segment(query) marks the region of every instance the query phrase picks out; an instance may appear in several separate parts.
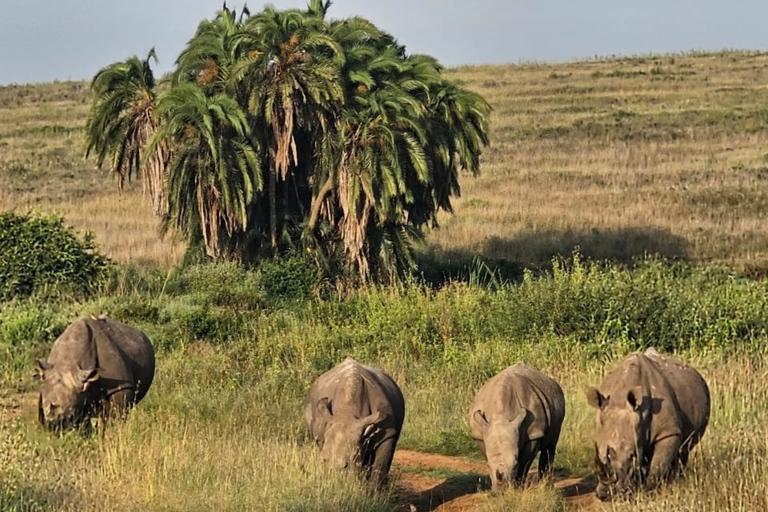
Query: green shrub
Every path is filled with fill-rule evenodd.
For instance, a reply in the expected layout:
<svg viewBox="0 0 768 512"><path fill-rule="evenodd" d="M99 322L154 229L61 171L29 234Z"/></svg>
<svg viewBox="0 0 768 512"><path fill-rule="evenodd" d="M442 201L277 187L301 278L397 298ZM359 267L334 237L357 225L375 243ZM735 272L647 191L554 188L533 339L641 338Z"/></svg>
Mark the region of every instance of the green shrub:
<svg viewBox="0 0 768 512"><path fill-rule="evenodd" d="M118 297L113 299L110 304L105 304L110 317L121 322L128 323L132 323L136 322L143 323L158 323L161 321L160 314L160 308L149 299L145 297L137 296L130 296L126 297Z"/></svg>
<svg viewBox="0 0 768 512"><path fill-rule="evenodd" d="M65 226L63 218L56 216L35 217L6 212L0 214L0 299L23 298L39 292L46 293L71 293L86 295L94 291L103 281L109 264L107 258L97 253L92 234L86 233L81 241L70 227Z"/></svg>
<svg viewBox="0 0 768 512"><path fill-rule="evenodd" d="M283 299L292 300L309 298L313 290L320 284L316 268L310 263L301 257L291 257L286 259L265 262L260 266L261 276L261 284L266 294L269 299Z"/></svg>
<svg viewBox="0 0 768 512"><path fill-rule="evenodd" d="M66 318L61 314L45 306L33 304L18 304L0 309L0 384L14 376L27 375L31 374L33 368L32 361L36 358L45 357L50 349L50 345L64 330L68 324Z"/></svg>
<svg viewBox="0 0 768 512"><path fill-rule="evenodd" d="M152 265L140 265L132 263L131 264L111 265L104 283L101 289L104 295L114 295L121 296L129 294L140 295L151 295L156 296L161 294L166 286L171 276L167 271Z"/></svg>
<svg viewBox="0 0 768 512"><path fill-rule="evenodd" d="M227 342L240 337L247 336L251 331L247 319L243 314L225 309L211 307L211 303L203 294L195 294L184 297L191 300L184 300L172 303L161 312L162 318L167 320L168 324L164 337L171 347L179 342L204 341L215 343Z"/></svg>
<svg viewBox="0 0 768 512"><path fill-rule="evenodd" d="M26 305L4 309L0 318L0 343L10 347L25 348L54 341L63 331L67 325L66 320L52 310L38 305Z"/></svg>
<svg viewBox="0 0 768 512"><path fill-rule="evenodd" d="M259 282L258 274L234 262L221 262L189 266L182 269L168 283L167 291L172 294L195 293L201 293L209 299L212 305L236 309L256 309L264 303L264 293Z"/></svg>

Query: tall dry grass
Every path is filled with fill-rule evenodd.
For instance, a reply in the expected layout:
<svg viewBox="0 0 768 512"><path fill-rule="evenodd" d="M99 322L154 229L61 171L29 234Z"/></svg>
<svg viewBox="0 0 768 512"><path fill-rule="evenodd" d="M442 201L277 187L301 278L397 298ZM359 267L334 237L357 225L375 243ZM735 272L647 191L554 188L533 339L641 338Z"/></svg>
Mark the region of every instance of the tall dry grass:
<svg viewBox="0 0 768 512"><path fill-rule="evenodd" d="M176 353L161 359L156 386L125 423L112 424L104 437L81 438L76 432L58 439L37 428L33 407L14 419L0 418L0 505L3 510L67 511L74 510L150 511L224 510L305 511L398 511L407 498L398 479L408 479L408 472L395 471L393 486L379 492L350 474L333 471L318 460L317 450L306 439L299 406L308 377L295 369L274 369L261 376L246 377L229 371L225 363L243 355L212 348ZM727 364L713 354L697 353L684 357L699 367L710 385L713 400L712 421L702 442L695 450L686 476L654 492L640 495L635 501L593 504L599 510L703 510L754 511L768 508L768 479L763 469L768 443L765 378L768 361L765 357L732 356ZM439 436L443 424L465 427L466 407L476 384L460 376L450 380L450 372L441 367L392 367L385 361L374 361L400 377L406 398L407 410L402 446L417 445L424 435ZM566 365L537 358L536 353L521 352L520 357L560 379L567 397L567 412L555 467L557 475L576 478L590 475L594 413L582 396L585 385L599 383L603 369L584 369L583 363ZM497 495L485 494L478 501L480 510L564 510L564 499L548 480L526 488ZM438 392L453 399L434 407L433 401ZM476 446L464 450L464 456L479 457ZM607 361L605 371L617 363Z"/></svg>

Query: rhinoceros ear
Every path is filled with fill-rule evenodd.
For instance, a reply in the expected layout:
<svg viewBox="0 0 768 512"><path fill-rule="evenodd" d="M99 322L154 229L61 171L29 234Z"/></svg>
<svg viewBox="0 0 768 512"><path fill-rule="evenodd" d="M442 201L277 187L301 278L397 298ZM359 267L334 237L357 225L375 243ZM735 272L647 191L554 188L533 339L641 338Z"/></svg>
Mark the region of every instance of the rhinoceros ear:
<svg viewBox="0 0 768 512"><path fill-rule="evenodd" d="M331 407L329 399L326 397L322 397L318 402L316 408L320 415L327 421L332 421L332 416Z"/></svg>
<svg viewBox="0 0 768 512"><path fill-rule="evenodd" d="M510 425L514 430L520 431L521 427L523 424L528 412L525 408L522 408L515 418L510 421ZM538 437L534 438L530 438L530 440L534 440L540 438ZM529 429L529 438L532 431Z"/></svg>
<svg viewBox="0 0 768 512"><path fill-rule="evenodd" d="M486 428L489 424L489 423L482 410L476 410L474 414L473 415L474 420L483 428Z"/></svg>
<svg viewBox="0 0 768 512"><path fill-rule="evenodd" d="M608 401L608 397L604 396L598 389L592 386L589 386L586 391L587 400L590 406L600 409L604 408Z"/></svg>
<svg viewBox="0 0 768 512"><path fill-rule="evenodd" d="M35 378L42 380L44 377L44 373L52 368L52 364L44 359L39 359L35 361L35 365L36 373Z"/></svg>
<svg viewBox="0 0 768 512"><path fill-rule="evenodd" d="M82 384L82 391L84 392L88 390L92 383L93 383L99 379L98 368L88 369L83 369L78 366L77 376Z"/></svg>
<svg viewBox="0 0 768 512"><path fill-rule="evenodd" d="M644 408L649 401L649 397L646 395L641 387L637 386L629 390L627 396L627 404L633 411L637 412Z"/></svg>

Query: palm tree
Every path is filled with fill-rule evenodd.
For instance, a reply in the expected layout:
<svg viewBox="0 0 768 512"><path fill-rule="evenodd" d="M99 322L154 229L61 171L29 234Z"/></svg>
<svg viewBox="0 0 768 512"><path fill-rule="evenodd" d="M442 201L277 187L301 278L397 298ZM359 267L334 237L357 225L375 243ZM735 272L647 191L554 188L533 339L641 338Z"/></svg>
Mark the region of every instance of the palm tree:
<svg viewBox="0 0 768 512"><path fill-rule="evenodd" d="M161 215L165 207L163 176L167 156L166 147L159 145L151 158L143 158L143 150L158 129L158 121L155 114L155 81L150 65L150 59L158 60L153 47L143 61L135 56L123 61L112 64L100 70L91 82L94 98L86 126L86 157L95 152L99 168L108 160L112 171L116 173L120 187L135 174L140 174L145 191L149 190L155 213Z"/></svg>
<svg viewBox="0 0 768 512"><path fill-rule="evenodd" d="M476 175L480 169L479 157L483 146L488 144L489 119L491 107L480 95L461 88L438 74L435 80L428 80L428 89L419 93L428 113L425 117L426 138L429 142L425 147L426 156L430 164L430 180L425 184L418 180L411 180L408 187L417 199L408 205L408 216L412 223L420 226L428 223L437 227L436 214L440 209L452 213L451 197L460 196L459 171L464 170ZM409 59L416 63L413 69L424 68L418 73L424 77L424 69L440 69L432 57L413 56Z"/></svg>
<svg viewBox="0 0 768 512"><path fill-rule="evenodd" d="M450 197L459 194L458 173L461 168L478 173L480 146L487 143L489 105L476 94L465 91L441 77L441 67L433 58L425 56L407 56L391 36L382 33L379 38L347 48L344 70L346 99L341 118L337 144L340 156L332 173L334 188L320 191L333 197L339 206L338 223L347 261L354 267L362 281L374 277L381 279L403 272L414 265L412 251L413 243L423 238L422 228L428 223L435 225L438 209L451 210ZM314 228L319 207L314 203L308 227ZM331 208L325 208L329 219L333 223Z"/></svg>
<svg viewBox="0 0 768 512"><path fill-rule="evenodd" d="M247 115L232 96L225 94L208 95L201 86L195 83L182 83L171 87L158 98L157 111L164 121L148 146L147 154L151 155L165 144L173 150L168 165L168 213L165 227L178 230L190 238L198 228L202 233L207 255L215 259L223 257L237 257L236 247L237 235L243 232L248 224L247 209L262 186L259 153L251 134Z"/></svg>
<svg viewBox="0 0 768 512"><path fill-rule="evenodd" d="M311 155L300 155L299 147L314 133L326 131L333 124L338 106L344 98L338 80L338 71L343 55L336 41L325 33L323 19L316 13L297 10L280 11L268 6L265 10L247 20L237 43L250 50L235 67L230 79L249 92L248 106L254 126L264 126L269 165L268 177L270 246L274 256L278 252L278 235L278 210L284 215L287 204L278 209L277 200L278 179L283 181L283 193L287 196L289 178L299 166L311 165ZM298 185L294 176L293 186L298 190ZM312 179L306 175L303 180Z"/></svg>
<svg viewBox="0 0 768 512"><path fill-rule="evenodd" d="M451 198L459 194L459 170L478 173L480 148L488 143L489 105L479 96L456 86L442 76L440 63L428 56L409 56L396 39L362 18L327 21L329 0L311 0L307 10L266 8L254 16L225 8L213 19L203 21L179 58L167 90L156 100L149 62L133 59L104 68L94 79L95 99L88 125L88 149L98 152L100 166L108 156L121 181L139 171L155 197L155 211L165 215L165 228L175 228L190 237L199 232L211 257L255 258L266 248L275 256L279 248L313 243L325 256L342 254L345 261L362 281L401 274L413 265L412 244L422 238L424 226L435 225L438 210L451 211Z"/></svg>
<svg viewBox="0 0 768 512"><path fill-rule="evenodd" d="M245 56L245 52L239 42L238 34L243 30L244 19L251 13L244 7L239 16L235 9L230 10L224 7L213 20L203 20L199 25L195 34L190 40L185 48L176 60L176 68L171 79L173 84L192 81L198 83L208 92L224 92L230 84L229 75L236 62Z"/></svg>

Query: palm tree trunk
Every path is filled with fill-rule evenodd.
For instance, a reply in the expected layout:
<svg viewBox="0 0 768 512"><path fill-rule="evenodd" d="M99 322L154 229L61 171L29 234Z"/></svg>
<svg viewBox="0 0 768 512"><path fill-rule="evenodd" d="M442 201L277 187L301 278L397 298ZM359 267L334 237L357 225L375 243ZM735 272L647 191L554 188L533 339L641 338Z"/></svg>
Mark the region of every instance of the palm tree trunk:
<svg viewBox="0 0 768 512"><path fill-rule="evenodd" d="M277 246L277 223L276 200L276 169L274 163L270 165L269 178L269 207L270 229L270 235L272 256L276 257L278 253Z"/></svg>
<svg viewBox="0 0 768 512"><path fill-rule="evenodd" d="M320 210L325 197L332 189L333 185L333 176L330 175L318 193L318 194L313 200L308 226L309 230L313 231L318 221Z"/></svg>

